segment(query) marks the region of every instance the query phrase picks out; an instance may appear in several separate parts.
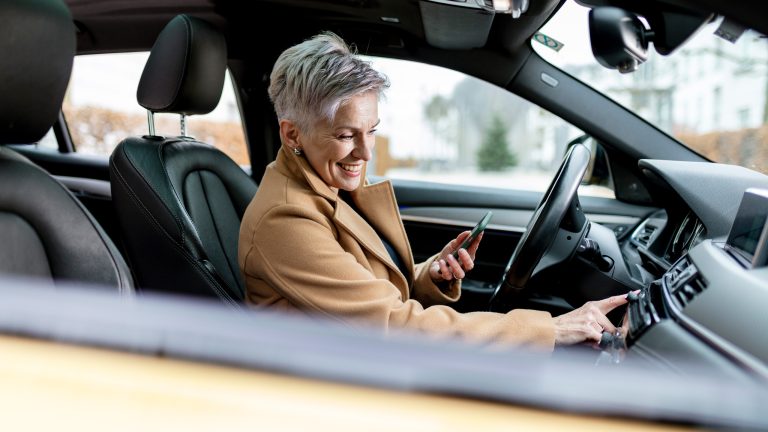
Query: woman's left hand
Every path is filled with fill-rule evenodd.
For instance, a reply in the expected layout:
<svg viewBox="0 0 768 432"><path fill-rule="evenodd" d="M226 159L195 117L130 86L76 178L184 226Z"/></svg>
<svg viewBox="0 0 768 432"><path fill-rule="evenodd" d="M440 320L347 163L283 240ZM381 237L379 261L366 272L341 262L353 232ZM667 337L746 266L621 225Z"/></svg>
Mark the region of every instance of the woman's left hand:
<svg viewBox="0 0 768 432"><path fill-rule="evenodd" d="M429 272L432 281L436 283L444 281L459 280L464 278L466 273L474 267L474 261L476 252L483 235L482 233L476 237L470 245L468 249L458 249L458 259L454 258L453 253L464 241L471 231L464 231L446 245L430 267Z"/></svg>

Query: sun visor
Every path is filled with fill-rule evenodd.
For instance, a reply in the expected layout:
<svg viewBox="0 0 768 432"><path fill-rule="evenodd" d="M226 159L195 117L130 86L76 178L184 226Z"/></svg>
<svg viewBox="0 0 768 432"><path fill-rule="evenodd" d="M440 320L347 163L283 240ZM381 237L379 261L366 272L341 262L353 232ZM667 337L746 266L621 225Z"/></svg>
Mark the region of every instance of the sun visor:
<svg viewBox="0 0 768 432"><path fill-rule="evenodd" d="M429 44L435 47L445 49L468 49L481 47L485 45L489 34L494 16L494 11L480 6L473 0L421 0L419 2L426 39Z"/></svg>

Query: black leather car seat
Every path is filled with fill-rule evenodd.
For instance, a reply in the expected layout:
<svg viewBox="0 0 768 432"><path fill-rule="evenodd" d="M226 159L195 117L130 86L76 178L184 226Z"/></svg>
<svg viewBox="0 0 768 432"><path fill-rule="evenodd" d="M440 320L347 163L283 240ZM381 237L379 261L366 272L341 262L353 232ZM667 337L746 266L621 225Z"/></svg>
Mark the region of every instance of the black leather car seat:
<svg viewBox="0 0 768 432"><path fill-rule="evenodd" d="M257 188L255 182L225 154L211 146L186 136L172 137L154 136L150 129L150 135L129 138L120 143L112 154L110 165L113 200L123 234L128 258L140 288L217 297L229 304L236 305L244 300L244 285L237 262L237 246L240 221ZM186 115L209 113L217 105L223 87L227 58L224 36L206 21L180 14L169 22L160 34L152 49L140 81L137 94L138 102L149 111L150 120L154 113L181 113L182 126Z"/></svg>
<svg viewBox="0 0 768 432"><path fill-rule="evenodd" d="M65 187L46 172L21 155L6 147L0 147L0 274L39 278L53 282L77 281L115 289L124 293L132 293L132 279L128 268L115 246L88 211ZM75 30L69 10L60 0L0 0L0 113L0 144L19 144L34 143L41 139L56 120L66 91L75 52Z"/></svg>

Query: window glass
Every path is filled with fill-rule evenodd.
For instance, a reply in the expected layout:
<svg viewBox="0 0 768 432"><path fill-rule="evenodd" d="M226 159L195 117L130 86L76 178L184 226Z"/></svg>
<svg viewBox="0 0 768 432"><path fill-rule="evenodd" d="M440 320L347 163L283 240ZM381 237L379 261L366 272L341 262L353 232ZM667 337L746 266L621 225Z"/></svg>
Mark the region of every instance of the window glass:
<svg viewBox="0 0 768 432"><path fill-rule="evenodd" d="M724 40L714 34L720 23L720 18L705 25L689 40L668 56L659 55L651 45L647 62L643 64L633 73L623 74L599 65L591 52L588 24L588 8L568 0L552 19L540 30L541 34L561 42L562 46L556 51L538 42L542 37L534 38L531 45L543 58L606 95L689 147L714 161L739 165L768 174L768 148L765 144L768 136L768 39L748 29L734 44Z"/></svg>
<svg viewBox="0 0 768 432"><path fill-rule="evenodd" d="M76 57L63 108L76 151L80 153L109 156L120 141L129 136L139 136L148 134L147 112L136 101L136 90L149 53L135 53L101 54ZM187 121L187 135L217 147L241 165L250 165L240 116L231 78L227 70L223 93L217 108L207 115L188 116ZM155 134L175 137L180 134L180 116L172 114L155 114Z"/></svg>
<svg viewBox="0 0 768 432"><path fill-rule="evenodd" d="M365 57L375 69L387 75L391 84L380 104L379 111L381 122L378 128L374 160L369 165L369 174L395 178L534 191L545 191L562 159L568 142L582 134L580 130L545 110L501 88L455 71L415 62L371 57ZM613 196L613 192L604 187L585 187L580 192L594 195Z"/></svg>
<svg viewBox="0 0 768 432"><path fill-rule="evenodd" d="M36 147L56 150L58 149L58 142L52 128L48 130L45 136L36 143Z"/></svg>

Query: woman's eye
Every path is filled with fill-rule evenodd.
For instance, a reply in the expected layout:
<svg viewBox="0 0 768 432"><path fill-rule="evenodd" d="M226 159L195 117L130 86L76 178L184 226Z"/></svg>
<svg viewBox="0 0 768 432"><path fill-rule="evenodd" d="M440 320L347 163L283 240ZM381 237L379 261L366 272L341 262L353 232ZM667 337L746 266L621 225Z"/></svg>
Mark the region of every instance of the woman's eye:
<svg viewBox="0 0 768 432"><path fill-rule="evenodd" d="M374 135L377 131L377 129L373 129L369 131L368 134L370 135Z"/></svg>
<svg viewBox="0 0 768 432"><path fill-rule="evenodd" d="M353 139L354 136L352 135L343 135L339 137L339 139L344 140L349 140Z"/></svg>

